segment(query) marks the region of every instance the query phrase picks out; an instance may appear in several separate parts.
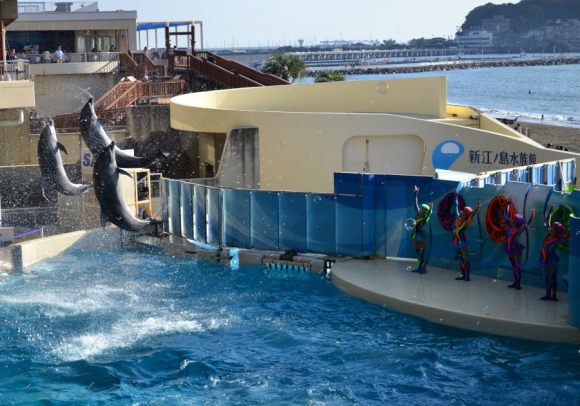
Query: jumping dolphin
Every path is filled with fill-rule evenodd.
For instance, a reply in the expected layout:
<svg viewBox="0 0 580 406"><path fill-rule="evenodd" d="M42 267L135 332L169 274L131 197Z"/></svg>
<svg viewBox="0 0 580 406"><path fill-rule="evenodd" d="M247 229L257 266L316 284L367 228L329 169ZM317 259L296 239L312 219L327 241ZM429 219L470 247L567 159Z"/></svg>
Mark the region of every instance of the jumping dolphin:
<svg viewBox="0 0 580 406"><path fill-rule="evenodd" d="M38 144L38 158L41 171L41 185L43 197L45 197L44 192L44 188L50 188L62 194L75 196L85 193L88 189L87 185L71 183L66 175L59 150L68 155L66 148L57 139L53 120L51 119L41 132Z"/></svg>
<svg viewBox="0 0 580 406"><path fill-rule="evenodd" d="M111 140L105 132L99 120L96 115L93 104L93 99L91 96L83 108L80 114L80 129L83 140L90 150L95 158L107 147L111 144ZM117 164L121 167L130 168L146 168L151 166L159 161L168 158L160 152L154 157L135 157L125 153L116 147L115 152Z"/></svg>
<svg viewBox="0 0 580 406"><path fill-rule="evenodd" d="M111 222L123 230L132 231L139 231L149 225L158 224L163 222L150 218L141 221L132 215L126 202L123 191L119 182L119 178L121 174L132 177L129 173L117 166L115 144L113 140L110 145L105 148L96 159L93 170L94 187L97 199L101 208L101 223L104 228L107 221Z"/></svg>

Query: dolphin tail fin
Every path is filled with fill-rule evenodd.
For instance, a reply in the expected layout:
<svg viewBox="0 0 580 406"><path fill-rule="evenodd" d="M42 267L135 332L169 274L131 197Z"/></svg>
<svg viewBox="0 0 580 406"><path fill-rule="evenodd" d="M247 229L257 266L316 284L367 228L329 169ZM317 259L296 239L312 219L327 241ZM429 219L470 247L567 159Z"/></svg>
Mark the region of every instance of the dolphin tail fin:
<svg viewBox="0 0 580 406"><path fill-rule="evenodd" d="M158 149L155 155L158 161L164 161L170 158L170 154L168 153L164 153L160 150L162 149Z"/></svg>

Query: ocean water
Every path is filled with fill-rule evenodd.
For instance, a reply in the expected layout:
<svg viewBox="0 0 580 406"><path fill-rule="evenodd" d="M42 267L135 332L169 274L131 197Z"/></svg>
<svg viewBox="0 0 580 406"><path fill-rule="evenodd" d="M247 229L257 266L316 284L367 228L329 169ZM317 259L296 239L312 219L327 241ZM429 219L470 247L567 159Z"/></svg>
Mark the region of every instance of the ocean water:
<svg viewBox="0 0 580 406"><path fill-rule="evenodd" d="M273 270L258 266L235 268L158 254L115 251L94 254L79 251L38 263L29 274L12 277L0 287L0 405L286 405L418 404L441 405L574 405L580 397L580 347L570 345L552 344L497 337L440 326L344 295L319 274Z"/></svg>
<svg viewBox="0 0 580 406"><path fill-rule="evenodd" d="M580 104L578 100L580 93L580 65L562 65L558 66L544 66L489 68L451 71L427 72L407 74L377 75L346 75L346 81L422 77L447 76L447 95L448 103L472 106L479 108L495 117L519 118L524 121L540 123L542 114L545 118L544 123L549 124L576 127L580 127ZM314 78L306 78L300 83L313 83Z"/></svg>

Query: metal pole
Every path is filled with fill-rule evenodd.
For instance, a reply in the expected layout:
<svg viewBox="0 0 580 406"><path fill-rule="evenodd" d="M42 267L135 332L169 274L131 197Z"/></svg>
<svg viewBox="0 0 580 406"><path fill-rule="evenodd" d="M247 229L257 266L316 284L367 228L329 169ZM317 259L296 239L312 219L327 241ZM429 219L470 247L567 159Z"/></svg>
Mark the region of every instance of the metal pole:
<svg viewBox="0 0 580 406"><path fill-rule="evenodd" d="M175 45L177 48L177 49L179 48L178 41L179 36L177 35L175 35ZM175 33L179 32L178 31L178 27L176 24L175 29Z"/></svg>
<svg viewBox="0 0 580 406"><path fill-rule="evenodd" d="M159 29L155 28L155 47L157 53L158 51L158 30Z"/></svg>
<svg viewBox="0 0 580 406"><path fill-rule="evenodd" d="M195 37L195 22L192 22L191 37L191 41L192 55L194 55L196 50L195 49L196 44Z"/></svg>
<svg viewBox="0 0 580 406"><path fill-rule="evenodd" d="M166 55L170 50L170 43L169 28L169 24L170 23L166 22L165 31L165 41Z"/></svg>

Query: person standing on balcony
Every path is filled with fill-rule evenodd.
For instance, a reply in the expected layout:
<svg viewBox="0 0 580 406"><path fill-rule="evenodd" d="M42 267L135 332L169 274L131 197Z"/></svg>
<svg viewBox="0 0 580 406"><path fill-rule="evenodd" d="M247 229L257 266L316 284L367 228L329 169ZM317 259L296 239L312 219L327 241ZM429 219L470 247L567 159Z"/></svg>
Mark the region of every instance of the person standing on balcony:
<svg viewBox="0 0 580 406"><path fill-rule="evenodd" d="M9 61L16 60L17 58L16 53L14 48L11 48L6 54L6 60Z"/></svg>
<svg viewBox="0 0 580 406"><path fill-rule="evenodd" d="M63 57L64 55L61 49L61 47L58 47L56 51L55 50L55 55L57 63L62 63L63 61Z"/></svg>

